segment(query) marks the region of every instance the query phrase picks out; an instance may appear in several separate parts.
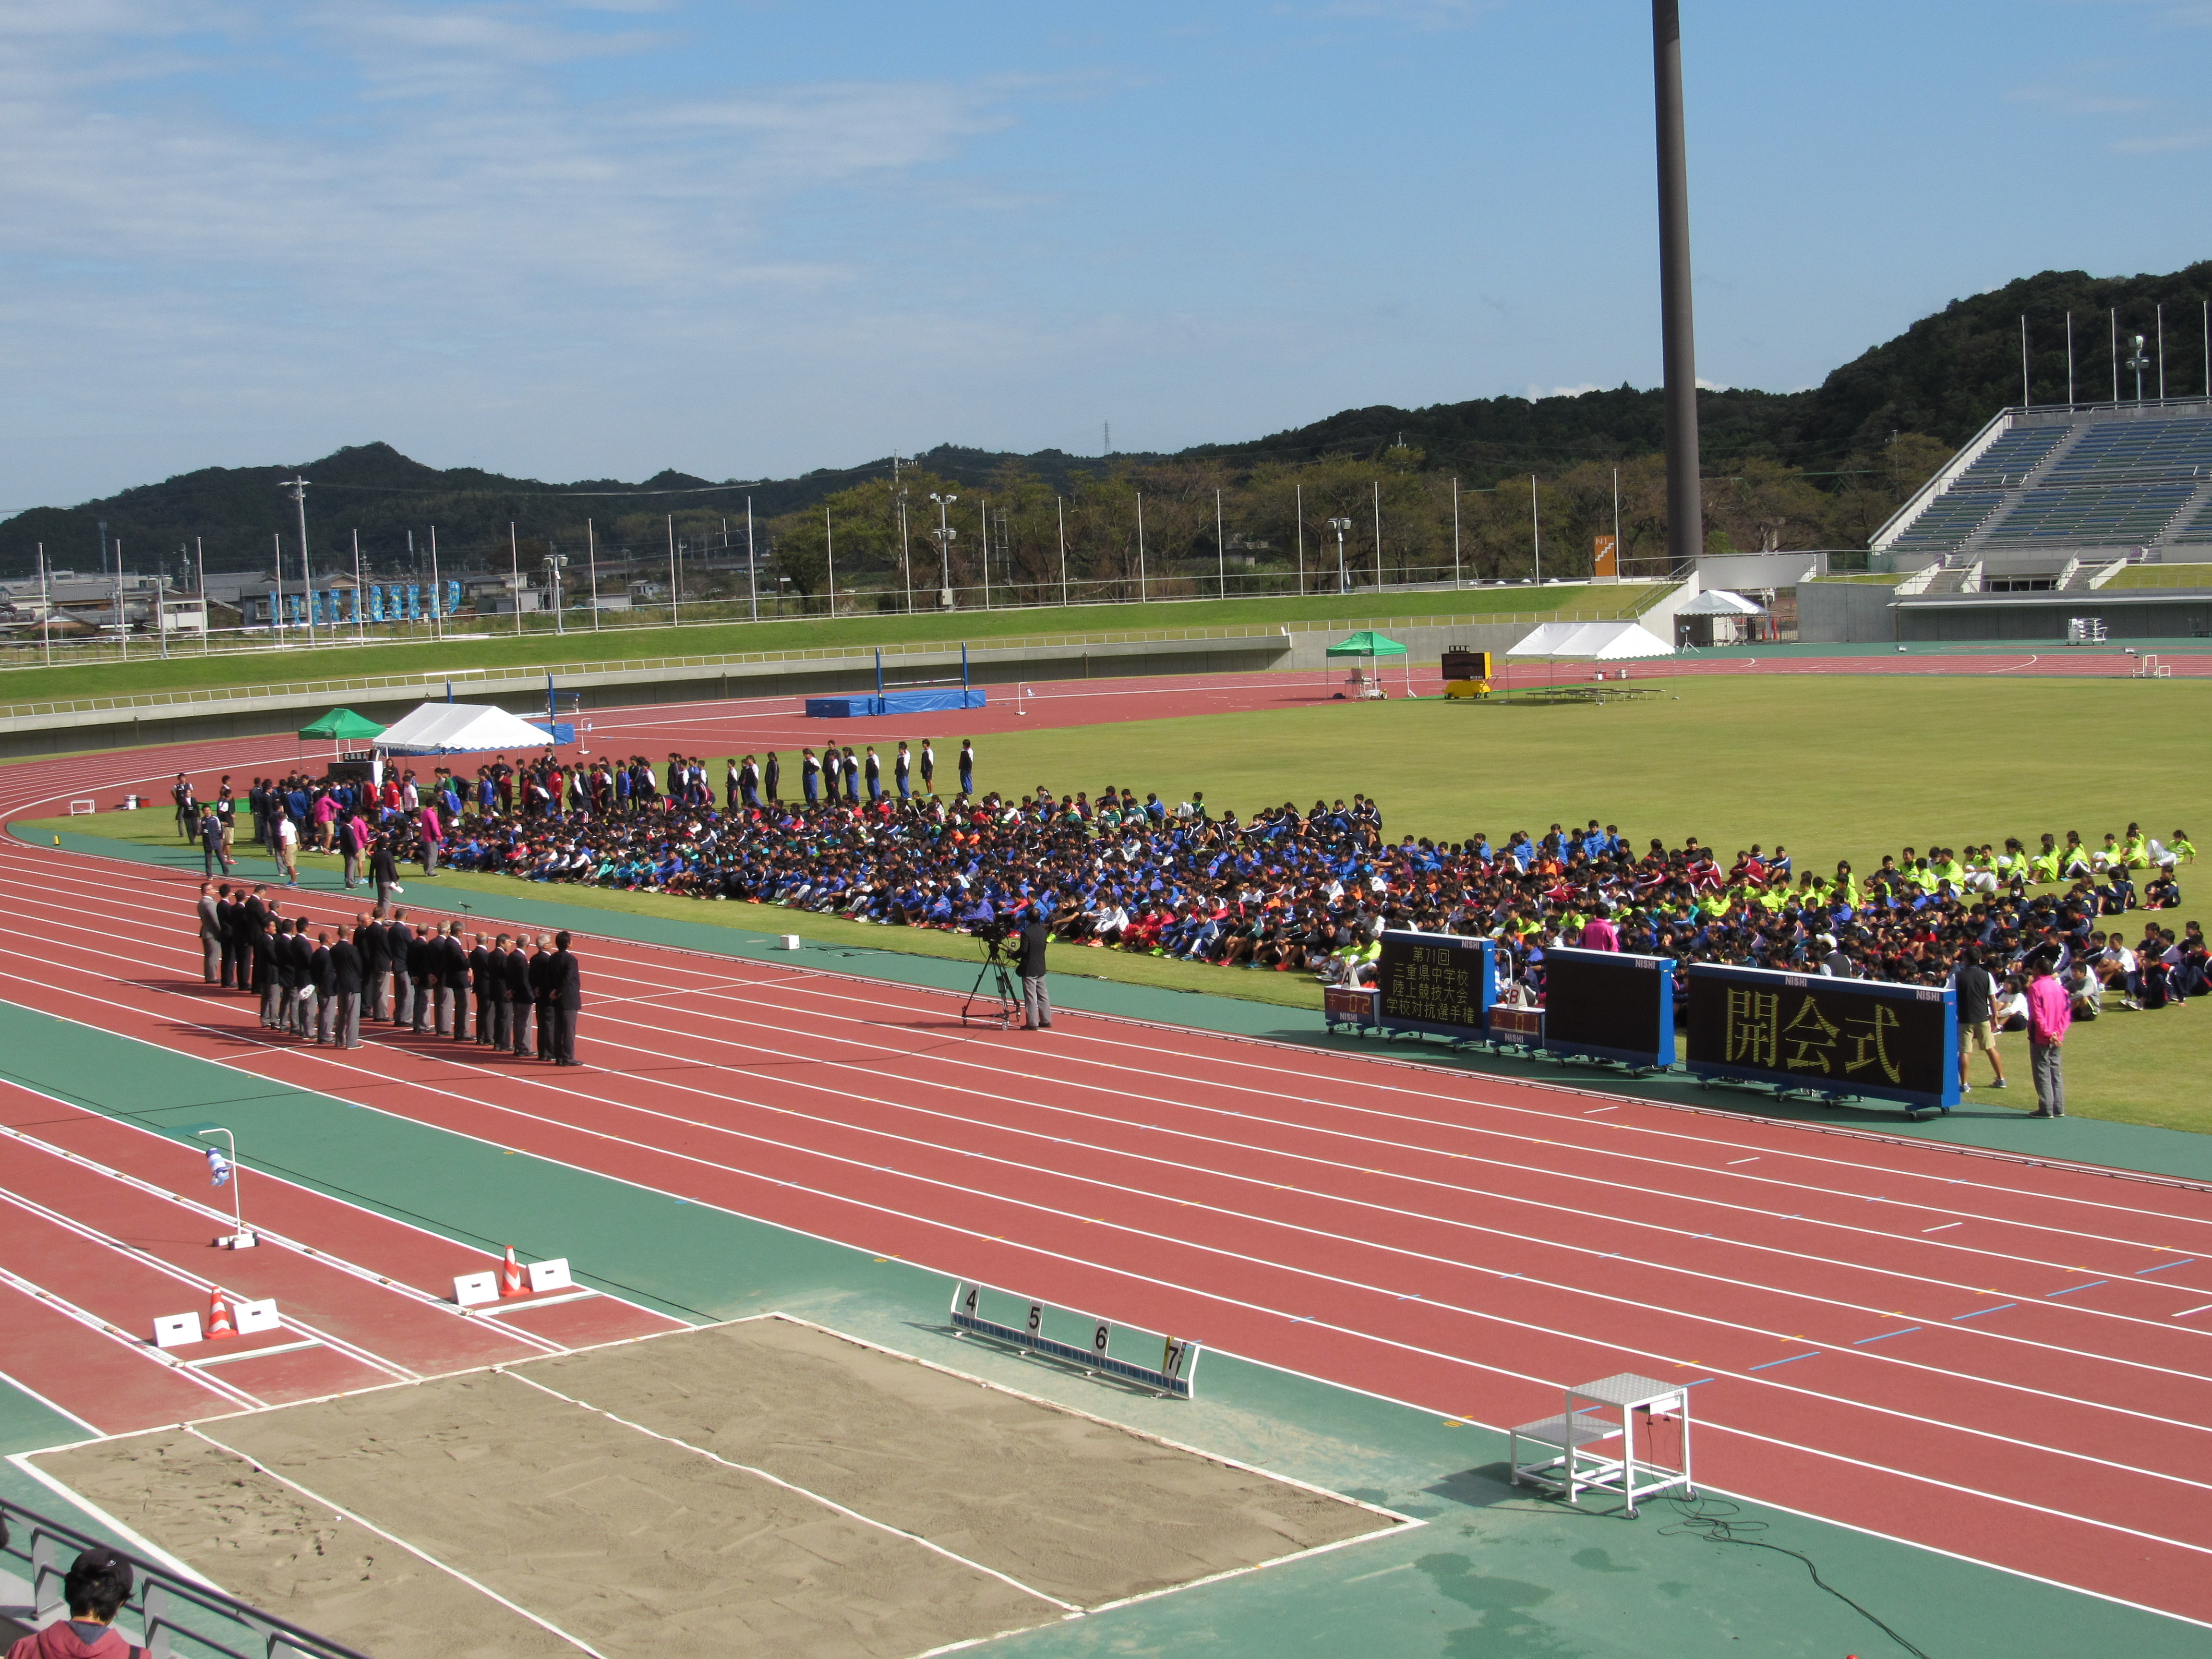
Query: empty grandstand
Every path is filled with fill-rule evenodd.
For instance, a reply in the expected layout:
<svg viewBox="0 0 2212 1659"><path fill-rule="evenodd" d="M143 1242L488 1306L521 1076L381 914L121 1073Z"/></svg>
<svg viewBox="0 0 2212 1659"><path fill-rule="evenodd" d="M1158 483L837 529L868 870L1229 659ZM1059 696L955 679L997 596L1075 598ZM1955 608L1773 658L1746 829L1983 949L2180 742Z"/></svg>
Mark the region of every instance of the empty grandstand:
<svg viewBox="0 0 2212 1659"><path fill-rule="evenodd" d="M1876 534L1871 543L1875 568L1899 576L1893 590L1801 598L1801 623L1810 639L2064 639L2071 619L2094 619L2114 638L2157 639L2212 635L2212 398L2006 410L1989 423Z"/></svg>
<svg viewBox="0 0 2212 1659"><path fill-rule="evenodd" d="M1871 547L1909 577L1907 592L2078 591L2101 586L2127 564L2212 556L2212 544L2189 550L2194 538L2212 536L2212 400L2198 399L2005 410L1877 532Z"/></svg>

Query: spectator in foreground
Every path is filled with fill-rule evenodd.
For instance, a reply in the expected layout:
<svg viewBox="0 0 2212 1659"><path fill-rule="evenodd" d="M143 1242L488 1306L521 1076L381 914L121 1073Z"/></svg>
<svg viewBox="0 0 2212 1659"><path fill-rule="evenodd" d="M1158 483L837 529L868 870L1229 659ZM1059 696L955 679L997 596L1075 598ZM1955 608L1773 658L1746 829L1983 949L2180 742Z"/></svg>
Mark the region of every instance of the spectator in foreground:
<svg viewBox="0 0 2212 1659"><path fill-rule="evenodd" d="M1960 964L1954 974L1959 1043L1959 1068L1961 1093L1971 1091L1970 1060L1977 1049L1987 1054L1994 1074L1993 1088L2004 1089L2007 1085L1995 1036L1996 981L1983 963L1980 948L1969 946L1961 952Z"/></svg>
<svg viewBox="0 0 2212 1659"><path fill-rule="evenodd" d="M2065 1116L2061 1049L2071 1020L2070 1000L2054 975L2054 957L2041 952L2033 960L2031 981L2027 992L2031 1066L2038 1102L2035 1117Z"/></svg>
<svg viewBox="0 0 2212 1659"><path fill-rule="evenodd" d="M7 1659L125 1659L137 1650L111 1625L134 1587L130 1562L107 1547L96 1547L80 1553L64 1577L64 1594L70 1616L18 1640L10 1650Z"/></svg>

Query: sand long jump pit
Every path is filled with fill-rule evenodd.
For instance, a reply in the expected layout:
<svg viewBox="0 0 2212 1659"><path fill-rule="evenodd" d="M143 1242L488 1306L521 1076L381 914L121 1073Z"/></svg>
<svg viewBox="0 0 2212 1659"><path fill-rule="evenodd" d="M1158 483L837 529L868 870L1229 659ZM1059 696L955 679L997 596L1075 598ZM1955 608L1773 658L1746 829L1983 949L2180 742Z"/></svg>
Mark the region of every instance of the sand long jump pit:
<svg viewBox="0 0 2212 1659"><path fill-rule="evenodd" d="M231 1594L380 1659L597 1654L615 1659L671 1651L900 1659L1095 1612L1110 1605L1395 1528L1404 1518L792 1320L774 1315L577 1353L40 1453L27 1463Z"/></svg>

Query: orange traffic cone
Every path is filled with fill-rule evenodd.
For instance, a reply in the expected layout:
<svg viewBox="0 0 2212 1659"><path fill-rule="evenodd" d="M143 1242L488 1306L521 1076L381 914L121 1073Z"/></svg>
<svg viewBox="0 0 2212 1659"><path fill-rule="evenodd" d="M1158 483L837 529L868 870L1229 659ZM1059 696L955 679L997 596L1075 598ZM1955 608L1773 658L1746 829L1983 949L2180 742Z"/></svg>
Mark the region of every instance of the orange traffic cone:
<svg viewBox="0 0 2212 1659"><path fill-rule="evenodd" d="M206 1340L232 1338L237 1334L229 1301L224 1291L217 1285L211 1290Z"/></svg>
<svg viewBox="0 0 2212 1659"><path fill-rule="evenodd" d="M511 1245L507 1248L501 1272L500 1293L502 1297L520 1296L526 1293L523 1270L516 1257L514 1249Z"/></svg>

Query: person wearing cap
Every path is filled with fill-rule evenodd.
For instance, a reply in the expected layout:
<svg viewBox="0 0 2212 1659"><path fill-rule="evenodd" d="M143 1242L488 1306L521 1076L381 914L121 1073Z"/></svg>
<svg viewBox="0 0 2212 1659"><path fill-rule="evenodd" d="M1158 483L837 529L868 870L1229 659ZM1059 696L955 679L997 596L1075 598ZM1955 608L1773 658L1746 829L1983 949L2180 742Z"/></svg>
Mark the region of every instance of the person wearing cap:
<svg viewBox="0 0 2212 1659"><path fill-rule="evenodd" d="M8 1659L125 1659L138 1651L111 1624L132 1592L134 1579L130 1560L111 1548L99 1545L80 1553L64 1577L64 1595L70 1615L19 1639L9 1650Z"/></svg>
<svg viewBox="0 0 2212 1659"><path fill-rule="evenodd" d="M1820 973L1824 976L1844 978L1856 977L1850 957L1840 947L1837 938L1833 933L1823 933L1815 936L1814 943L1818 955Z"/></svg>

